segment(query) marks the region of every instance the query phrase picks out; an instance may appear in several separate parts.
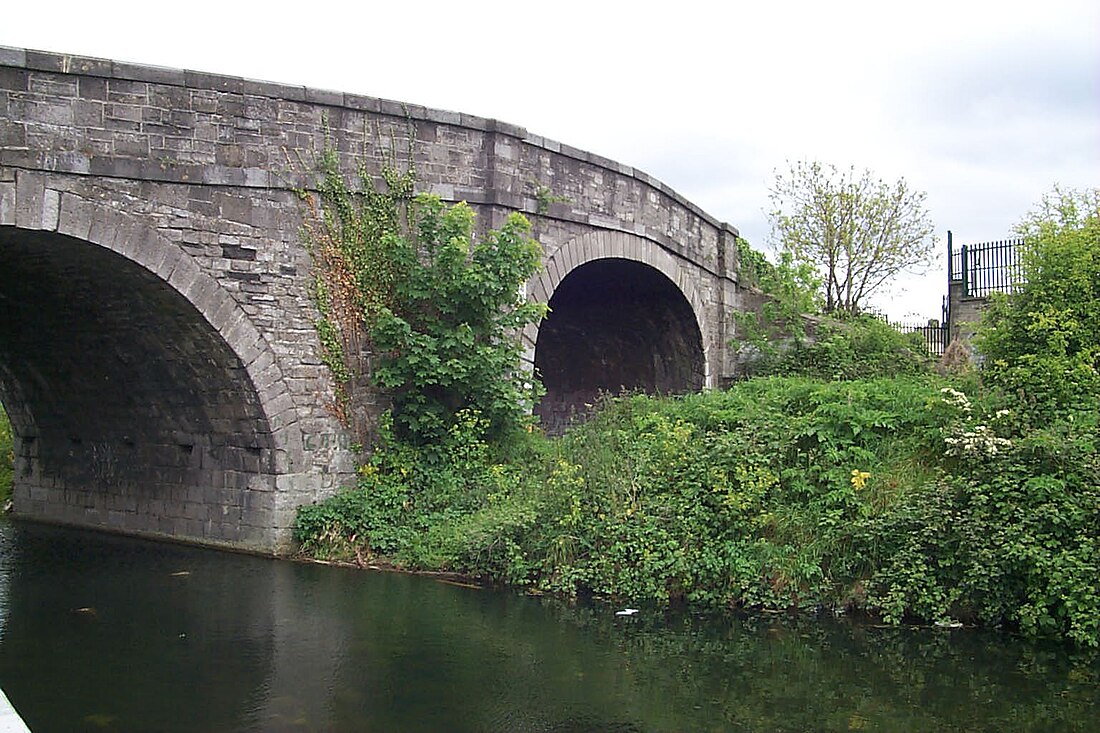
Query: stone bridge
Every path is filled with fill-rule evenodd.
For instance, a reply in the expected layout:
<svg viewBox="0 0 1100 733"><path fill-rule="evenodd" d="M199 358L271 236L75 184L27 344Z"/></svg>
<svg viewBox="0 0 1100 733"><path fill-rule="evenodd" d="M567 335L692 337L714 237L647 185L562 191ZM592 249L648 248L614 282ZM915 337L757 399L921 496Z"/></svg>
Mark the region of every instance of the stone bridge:
<svg viewBox="0 0 1100 733"><path fill-rule="evenodd" d="M352 171L355 159L414 161L421 188L475 207L481 229L499 226L510 211L526 212L545 251L543 271L528 284L529 296L550 302L552 315L524 335L528 356L549 389L539 413L552 430L602 390L684 391L719 386L733 370L731 313L754 296L738 287L736 233L643 172L497 121L361 96L186 71L0 47L0 398L11 419L16 442L15 514L47 520L266 551L287 548L295 507L332 493L354 469L347 436L327 408L332 396L330 378L320 361L307 289L310 261L299 239L301 212L293 190L312 181L304 164L329 135Z"/></svg>

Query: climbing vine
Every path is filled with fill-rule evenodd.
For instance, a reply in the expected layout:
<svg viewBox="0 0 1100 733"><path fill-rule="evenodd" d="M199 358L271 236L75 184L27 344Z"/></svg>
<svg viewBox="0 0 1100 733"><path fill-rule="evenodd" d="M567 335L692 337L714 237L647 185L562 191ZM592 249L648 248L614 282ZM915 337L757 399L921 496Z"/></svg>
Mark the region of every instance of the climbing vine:
<svg viewBox="0 0 1100 733"><path fill-rule="evenodd" d="M12 485L14 457L13 446L13 435L10 423L2 405L0 405L0 507L6 504L11 493Z"/></svg>
<svg viewBox="0 0 1100 733"><path fill-rule="evenodd" d="M554 194L551 187L540 183L538 181L531 179L528 184L532 191L536 202L537 212L540 216L544 216L549 213L552 204L559 203L570 203L573 201L567 196Z"/></svg>
<svg viewBox="0 0 1100 733"><path fill-rule="evenodd" d="M361 163L356 188L347 183L335 150L328 144L317 157L320 181L315 192L300 192L305 205L303 236L315 263L311 291L318 313L315 324L322 350L321 357L337 382L336 414L364 445L373 443L380 401L391 404L394 429L399 438L427 446L446 434L459 412L476 413L483 419L487 436L520 425L538 396L538 384L520 366L522 328L543 316L545 305L526 302L521 286L537 269L541 254L524 217L514 213L501 228L475 238L475 215L467 204L446 205L436 196L415 193L415 169L400 170L390 161L375 175Z"/></svg>

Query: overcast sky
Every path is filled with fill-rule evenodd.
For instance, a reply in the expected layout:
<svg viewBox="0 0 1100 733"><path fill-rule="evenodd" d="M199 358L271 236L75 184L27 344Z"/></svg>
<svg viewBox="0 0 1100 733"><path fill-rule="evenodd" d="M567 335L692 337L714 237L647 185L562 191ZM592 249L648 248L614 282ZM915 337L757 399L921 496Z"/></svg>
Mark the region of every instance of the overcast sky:
<svg viewBox="0 0 1100 733"><path fill-rule="evenodd" d="M1093 0L866 2L695 2L515 2L359 2L337 13L332 2L99 2L8 2L0 19L0 44L204 71L352 92L497 118L644 170L737 229L758 249L767 249L768 189L776 171L799 159L867 168L888 182L903 177L927 199L942 245L950 228L958 242L1001 239L1054 183L1079 188L1100 186L1100 2ZM942 266L922 278L907 278L877 303L895 317L937 317L946 278Z"/></svg>

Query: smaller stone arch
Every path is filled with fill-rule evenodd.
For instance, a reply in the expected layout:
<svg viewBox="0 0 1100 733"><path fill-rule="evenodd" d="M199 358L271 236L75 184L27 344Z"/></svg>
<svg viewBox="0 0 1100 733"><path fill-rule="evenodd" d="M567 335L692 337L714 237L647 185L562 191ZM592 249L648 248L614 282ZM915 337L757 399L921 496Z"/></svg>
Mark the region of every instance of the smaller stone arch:
<svg viewBox="0 0 1100 733"><path fill-rule="evenodd" d="M705 360L705 383L709 388L713 386L711 325L702 298L691 274L676 257L652 241L633 234L617 231L597 231L570 240L544 259L543 268L527 283L526 294L534 302L547 303L565 276L581 265L602 258L622 258L648 265L659 271L678 287L692 309L702 336ZM525 350L524 361L529 365L534 365L534 354L539 325L531 324L525 328L523 336Z"/></svg>
<svg viewBox="0 0 1100 733"><path fill-rule="evenodd" d="M582 413L599 392L624 390L671 393L701 389L709 384L707 345L709 328L703 301L688 270L670 253L642 237L622 232L600 231L579 237L563 245L546 259L542 271L528 283L528 297L551 305L551 315L536 327L529 327L525 335L527 358L547 387L547 395L536 411L548 431L558 432L573 413Z"/></svg>

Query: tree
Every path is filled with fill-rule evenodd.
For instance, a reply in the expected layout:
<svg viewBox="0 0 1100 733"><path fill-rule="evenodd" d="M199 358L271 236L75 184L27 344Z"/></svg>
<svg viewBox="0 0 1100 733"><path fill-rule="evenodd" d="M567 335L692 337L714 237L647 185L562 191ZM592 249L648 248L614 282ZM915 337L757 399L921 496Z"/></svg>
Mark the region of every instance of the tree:
<svg viewBox="0 0 1100 733"><path fill-rule="evenodd" d="M984 315L978 346L985 359L984 379L988 382L1012 392L1026 394L1031 401L1048 408L1080 409L1095 404L1100 397L1100 188L1081 192L1054 188L1016 229L1024 238L1020 289L1013 294L996 296Z"/></svg>
<svg viewBox="0 0 1100 733"><path fill-rule="evenodd" d="M930 263L934 253L933 227L925 206L925 193L910 189L904 178L892 184L873 177L869 170L857 175L854 167L842 172L832 165L798 162L785 174L777 174L769 195L774 209L769 213L773 242L781 253L788 252L797 260L814 264L822 274L825 309L828 313L856 314L869 296L901 272Z"/></svg>

